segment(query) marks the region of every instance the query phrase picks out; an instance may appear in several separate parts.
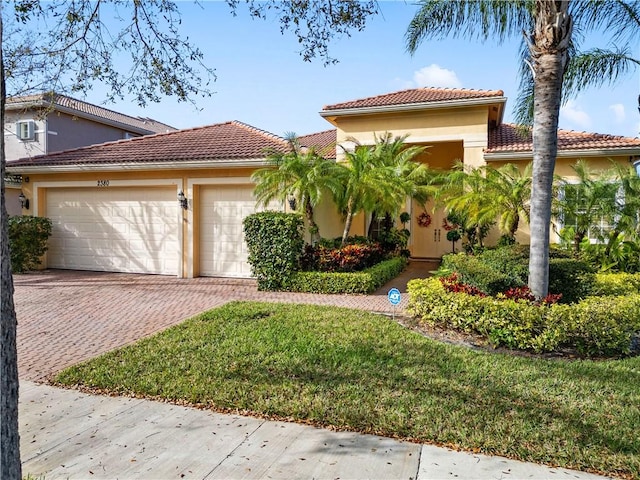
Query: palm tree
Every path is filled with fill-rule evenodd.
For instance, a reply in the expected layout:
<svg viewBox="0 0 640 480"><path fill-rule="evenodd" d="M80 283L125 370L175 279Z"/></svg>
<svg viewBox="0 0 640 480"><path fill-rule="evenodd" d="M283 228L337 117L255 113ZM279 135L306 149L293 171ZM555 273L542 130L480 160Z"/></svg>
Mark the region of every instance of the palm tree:
<svg viewBox="0 0 640 480"><path fill-rule="evenodd" d="M318 226L314 218L314 208L321 200L327 192L336 195L341 187L336 170L336 165L334 161L326 159L317 153L314 148L302 148L295 134L286 134L291 149L287 152L271 151L266 158L270 166L255 171L251 178L256 184L254 192L259 204L265 205L274 200L284 201L292 197L302 210L308 223L313 244L320 238Z"/></svg>
<svg viewBox="0 0 640 480"><path fill-rule="evenodd" d="M493 214L493 218L498 218L498 226L503 234L507 235L513 242L522 218L529 222L530 218L530 206L532 175L532 164L528 163L522 171L515 164L506 164L497 169L489 167L483 168L487 184L486 193L489 198L489 207L487 211L488 216Z"/></svg>
<svg viewBox="0 0 640 480"><path fill-rule="evenodd" d="M530 81L524 80L524 94L533 92L533 106L519 110L532 113L533 127L533 176L530 217L531 239L529 273L529 286L536 297L543 298L548 292L548 276L551 208L554 167L557 153L557 134L559 111L563 95L563 80L567 71L571 72L569 93L574 93L585 86L596 84L604 78L615 80L617 76L638 63L622 50L579 53L572 35L574 27L584 33L590 31L604 32L619 44L631 44L640 31L640 3L620 0L599 1L559 0L460 0L456 1L436 0L423 0L406 33L407 48L413 54L422 40L443 38L450 36L484 40L494 39L500 42L510 37L526 32L523 67ZM572 51L574 60L593 58L593 62L570 61Z"/></svg>
<svg viewBox="0 0 640 480"><path fill-rule="evenodd" d="M340 168L339 177L342 183L342 192L337 198L338 208L345 213L345 224L342 237L342 244L344 244L349 234L354 216L361 212L375 212L382 215L395 215L408 197L426 200L425 189L422 185L427 175L426 166L412 161L415 157L424 151L426 147L416 146L407 147L404 141L406 136L392 138L390 133L375 137L375 145L362 145L353 139L356 145L353 151L343 148L346 160L338 164Z"/></svg>

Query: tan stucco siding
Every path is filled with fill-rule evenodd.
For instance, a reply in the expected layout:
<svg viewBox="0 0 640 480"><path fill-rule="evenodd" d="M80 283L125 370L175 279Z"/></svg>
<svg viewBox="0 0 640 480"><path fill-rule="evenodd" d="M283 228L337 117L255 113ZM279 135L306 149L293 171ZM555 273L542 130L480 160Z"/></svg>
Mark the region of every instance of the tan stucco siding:
<svg viewBox="0 0 640 480"><path fill-rule="evenodd" d="M399 114L383 114L339 117L335 121L337 128L337 142L348 147L350 138L354 138L363 144L373 144L376 136L388 132L395 136L401 136L408 135L406 143L426 145L447 142L462 142L464 148L485 148L487 144L488 126L488 113L486 107L467 107L469 108L449 109L437 111L406 112ZM340 159L342 149L338 148L337 154Z"/></svg>

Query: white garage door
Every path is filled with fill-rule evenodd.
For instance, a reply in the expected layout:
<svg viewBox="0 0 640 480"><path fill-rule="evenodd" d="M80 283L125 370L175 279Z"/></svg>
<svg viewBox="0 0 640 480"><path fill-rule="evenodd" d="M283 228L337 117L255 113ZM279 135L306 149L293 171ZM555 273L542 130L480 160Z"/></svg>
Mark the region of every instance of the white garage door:
<svg viewBox="0 0 640 480"><path fill-rule="evenodd" d="M251 277L250 266L247 261L248 253L243 233L243 218L257 211L256 202L253 196L253 186L235 185L213 186L202 187L200 193L200 275L205 276L240 277Z"/></svg>
<svg viewBox="0 0 640 480"><path fill-rule="evenodd" d="M170 274L177 275L179 258L178 227L178 207L175 188L56 188L47 190L47 216L53 221L53 231L46 260L49 268L138 273Z"/></svg>

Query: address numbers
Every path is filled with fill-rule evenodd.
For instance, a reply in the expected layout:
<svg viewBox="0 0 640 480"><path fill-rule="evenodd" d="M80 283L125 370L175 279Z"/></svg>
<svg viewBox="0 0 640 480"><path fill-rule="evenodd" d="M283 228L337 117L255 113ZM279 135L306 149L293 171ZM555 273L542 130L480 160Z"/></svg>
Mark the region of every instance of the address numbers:
<svg viewBox="0 0 640 480"><path fill-rule="evenodd" d="M109 180L97 180L97 186L100 187L108 187L109 185Z"/></svg>

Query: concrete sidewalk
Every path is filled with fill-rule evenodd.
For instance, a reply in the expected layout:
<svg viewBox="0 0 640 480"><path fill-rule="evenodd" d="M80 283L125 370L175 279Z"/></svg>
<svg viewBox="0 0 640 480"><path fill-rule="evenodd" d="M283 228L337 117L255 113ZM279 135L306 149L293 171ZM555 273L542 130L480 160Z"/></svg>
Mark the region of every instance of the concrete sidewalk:
<svg viewBox="0 0 640 480"><path fill-rule="evenodd" d="M21 384L20 423L23 475L42 476L48 480L61 478L68 479L315 479L425 479L603 479L595 475L495 457L452 451L447 449L398 441L382 437L345 432L337 432L296 424L232 415L225 415L158 402L136 399L93 396L22 380Z"/></svg>

